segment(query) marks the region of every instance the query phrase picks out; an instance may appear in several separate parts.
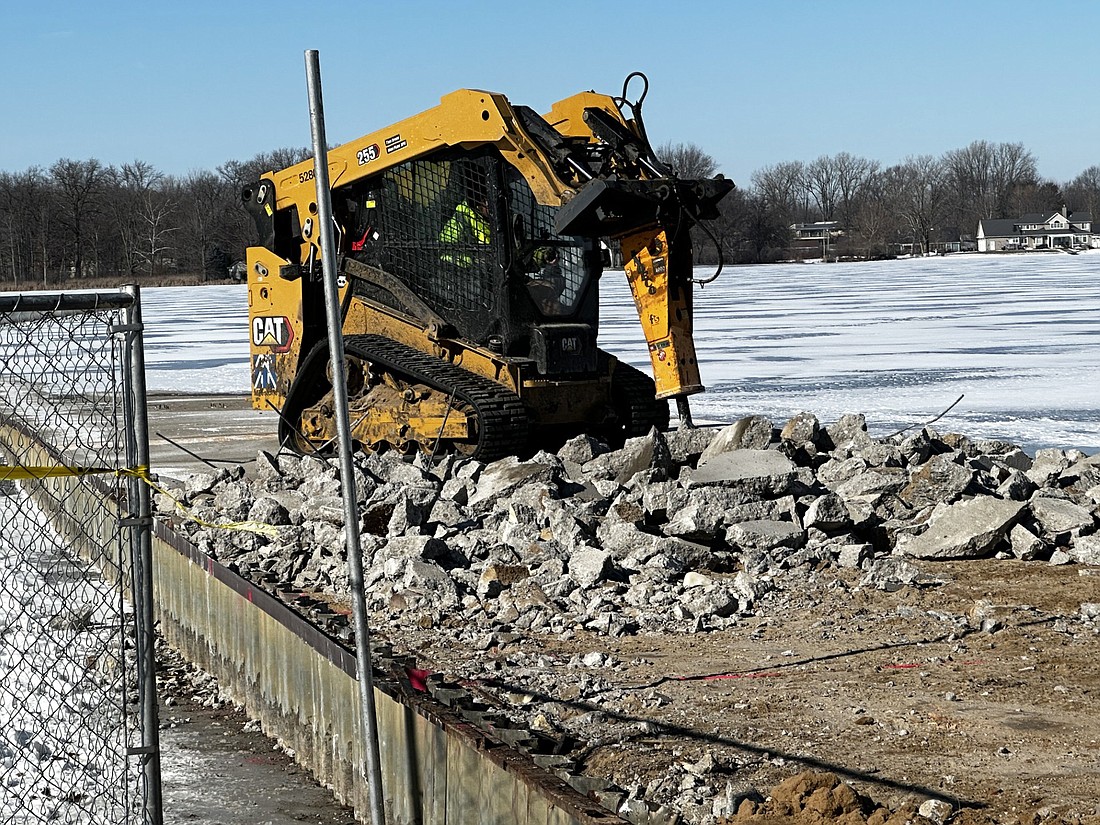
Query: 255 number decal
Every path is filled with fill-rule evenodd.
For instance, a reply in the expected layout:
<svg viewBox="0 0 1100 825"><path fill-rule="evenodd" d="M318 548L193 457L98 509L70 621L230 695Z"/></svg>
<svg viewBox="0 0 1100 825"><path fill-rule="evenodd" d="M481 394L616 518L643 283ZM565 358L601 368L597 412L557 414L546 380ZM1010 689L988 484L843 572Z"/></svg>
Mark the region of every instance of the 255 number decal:
<svg viewBox="0 0 1100 825"><path fill-rule="evenodd" d="M359 150L356 155L359 166L365 165L377 159L380 151L378 144L374 144Z"/></svg>

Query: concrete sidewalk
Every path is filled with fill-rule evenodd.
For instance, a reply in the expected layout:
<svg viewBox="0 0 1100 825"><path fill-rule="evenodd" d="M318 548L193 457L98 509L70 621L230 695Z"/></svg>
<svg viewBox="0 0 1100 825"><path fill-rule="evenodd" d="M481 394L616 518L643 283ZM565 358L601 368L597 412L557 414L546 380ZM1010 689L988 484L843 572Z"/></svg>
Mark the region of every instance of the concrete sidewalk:
<svg viewBox="0 0 1100 825"><path fill-rule="evenodd" d="M300 825L305 822L320 825L351 825L356 821L351 810L337 803L330 791L320 785L252 724L242 712L227 708L211 708L187 701L160 708L163 805L165 822L204 825Z"/></svg>

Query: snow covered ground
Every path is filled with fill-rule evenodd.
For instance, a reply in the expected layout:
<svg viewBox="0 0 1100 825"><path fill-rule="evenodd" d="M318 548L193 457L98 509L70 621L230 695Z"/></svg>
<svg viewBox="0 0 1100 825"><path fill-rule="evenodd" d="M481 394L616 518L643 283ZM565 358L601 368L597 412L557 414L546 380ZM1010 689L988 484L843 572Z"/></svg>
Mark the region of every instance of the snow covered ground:
<svg viewBox="0 0 1100 825"><path fill-rule="evenodd" d="M247 287L243 285L217 285L219 286L146 288L141 293L148 391L212 393L249 393L249 348Z"/></svg>
<svg viewBox="0 0 1100 825"><path fill-rule="evenodd" d="M691 399L695 420L727 422L748 414L763 414L780 424L793 413L810 410L826 423L847 412L865 413L873 436L928 420L965 396L936 426L976 437L1003 438L1031 450L1041 447L1079 448L1091 453L1100 451L1100 251L1080 254L1044 253L998 256L972 254L867 263L770 265L727 268L715 283L696 293L696 341L706 393ZM143 291L149 388L162 391L248 392L247 287L235 286L147 289ZM648 372L648 355L622 272L608 271L602 282L601 346Z"/></svg>
<svg viewBox="0 0 1100 825"><path fill-rule="evenodd" d="M0 651L0 822L108 823L129 821L137 807L136 776L127 776L134 762L126 756L125 677L119 666L121 639L118 624L122 604L112 588L85 565L70 560L41 511L18 491L0 493L0 624L4 643Z"/></svg>

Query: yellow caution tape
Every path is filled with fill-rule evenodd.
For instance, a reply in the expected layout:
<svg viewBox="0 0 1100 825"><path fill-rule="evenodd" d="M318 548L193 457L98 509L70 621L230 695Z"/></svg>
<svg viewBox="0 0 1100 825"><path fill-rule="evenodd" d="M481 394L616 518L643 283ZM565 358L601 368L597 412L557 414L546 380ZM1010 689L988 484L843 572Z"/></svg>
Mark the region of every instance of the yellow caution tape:
<svg viewBox="0 0 1100 825"><path fill-rule="evenodd" d="M190 509L169 492L154 482L148 467L114 469L99 467L69 466L58 465L48 466L20 466L0 465L0 481L9 480L22 480L85 476L90 475L114 475L118 477L132 477L141 480L156 492L166 496L188 520L204 527L234 531L250 532L274 539L278 537L278 530L275 526L251 520L234 522L212 523L199 518L192 513Z"/></svg>
<svg viewBox="0 0 1100 825"><path fill-rule="evenodd" d="M248 532L265 536L273 539L278 537L278 530L275 526L251 520L234 522L211 523L203 520L193 514L190 509L169 492L152 481L147 474L141 479L155 491L169 498L180 512L190 521L204 527L233 531Z"/></svg>

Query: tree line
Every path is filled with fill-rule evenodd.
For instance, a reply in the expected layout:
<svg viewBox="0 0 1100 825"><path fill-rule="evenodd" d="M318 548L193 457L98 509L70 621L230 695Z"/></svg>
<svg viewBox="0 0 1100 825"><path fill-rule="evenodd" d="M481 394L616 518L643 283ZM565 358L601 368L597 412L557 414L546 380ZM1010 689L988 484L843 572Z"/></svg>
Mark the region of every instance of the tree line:
<svg viewBox="0 0 1100 825"><path fill-rule="evenodd" d="M979 219L1010 217L1030 212L1085 211L1100 217L1100 166L1091 166L1069 182L1058 183L1040 178L1035 158L1022 144L977 141L939 156L919 155L892 166L844 152L807 162L789 161L763 167L722 201L720 218L698 233L697 260L703 264L717 259L717 250L730 262L761 262L787 259L799 253L792 225L834 220L841 231L831 252L836 255L882 258L903 245L929 252L936 244L974 236ZM117 167L90 160L60 159L48 168L33 167L22 172L0 172L0 280L19 286L38 283L48 286L91 277L167 279L176 275L198 276L202 280L223 279L254 238L254 226L238 200L241 188L267 170L285 168L311 155L306 148L284 148L243 161L228 161L213 171L195 171L183 176L167 175L140 159ZM667 143L656 151L682 177L711 177L718 171L714 158L694 144Z"/></svg>
<svg viewBox="0 0 1100 825"><path fill-rule="evenodd" d="M1059 183L1040 177L1035 157L1020 143L997 143L981 140L939 156L917 155L891 166L845 152L808 161L779 162L753 172L750 182L731 193L722 204L722 216L711 230L727 261L760 262L792 258L799 253L792 229L793 225L835 221L838 233L832 255L870 258L888 256L904 247L920 254L975 237L979 220L1016 217L1022 214L1083 211L1100 219L1100 166L1091 166L1069 182ZM657 151L684 177L712 176L718 168L713 158L692 144L666 144ZM714 259L714 243L702 236L699 245L701 263ZM823 247L818 241L812 248L819 256Z"/></svg>
<svg viewBox="0 0 1100 825"><path fill-rule="evenodd" d="M265 171L284 168L310 155L306 149L282 149L243 161L229 161L212 171L195 171L183 176L167 175L140 159L117 167L90 160L60 159L48 168L32 167L22 172L0 172L0 280L19 286L52 286L79 279L147 277L166 280L179 274L209 280L226 278L232 263L243 258L245 247L254 242L255 226L240 204L240 189Z"/></svg>

